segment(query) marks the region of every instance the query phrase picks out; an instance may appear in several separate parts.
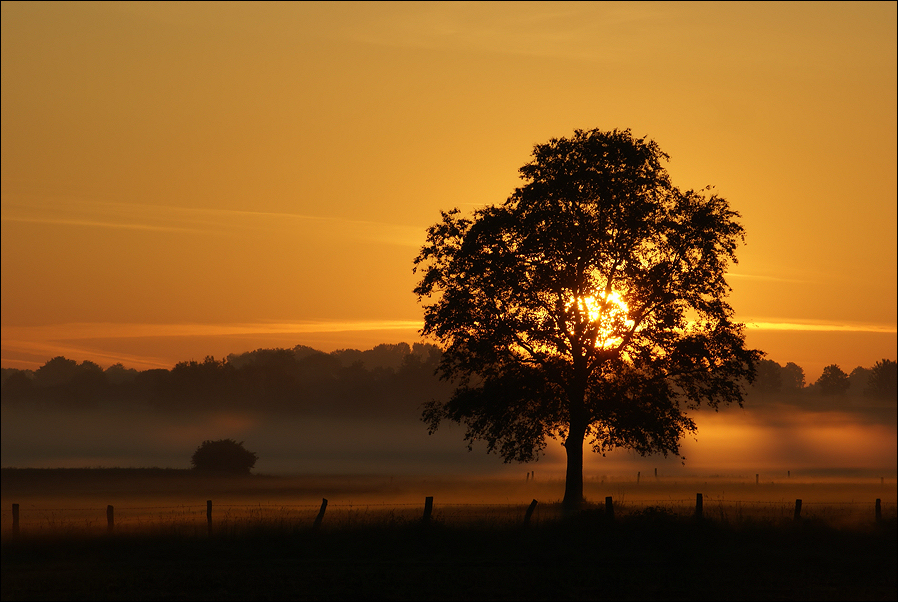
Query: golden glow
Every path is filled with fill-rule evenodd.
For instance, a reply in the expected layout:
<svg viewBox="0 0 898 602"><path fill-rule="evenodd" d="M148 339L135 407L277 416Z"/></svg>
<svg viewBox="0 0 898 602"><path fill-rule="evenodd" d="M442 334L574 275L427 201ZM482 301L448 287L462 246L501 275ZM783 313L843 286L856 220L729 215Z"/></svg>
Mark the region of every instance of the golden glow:
<svg viewBox="0 0 898 602"><path fill-rule="evenodd" d="M572 299L567 309L570 311L576 302L576 313L587 316L588 321L597 324L599 331L596 341L596 347L601 348L611 347L619 345L623 340L621 335L634 327L634 321L629 319L629 309L619 294L613 291L609 293L601 292L595 295Z"/></svg>
<svg viewBox="0 0 898 602"><path fill-rule="evenodd" d="M293 332L242 325L411 323L422 320L410 262L442 209L501 203L520 182L517 169L528 160L533 145L580 128L627 128L653 139L669 154L672 181L684 189L712 184L742 214L749 244L739 249L731 302L738 320L751 323L748 336L780 363L797 361L813 380L825 365L864 366L895 354L896 216L895 3L397 3L1 3L2 216L2 328L2 355L3 366L36 368L55 355L137 367L272 346L312 345L327 349L414 340L417 329ZM806 325L882 325L869 331ZM69 337L70 325L97 325L96 337L86 328ZM657 94L644 94L643 81L652 81ZM832 294L834 281L852 295Z"/></svg>

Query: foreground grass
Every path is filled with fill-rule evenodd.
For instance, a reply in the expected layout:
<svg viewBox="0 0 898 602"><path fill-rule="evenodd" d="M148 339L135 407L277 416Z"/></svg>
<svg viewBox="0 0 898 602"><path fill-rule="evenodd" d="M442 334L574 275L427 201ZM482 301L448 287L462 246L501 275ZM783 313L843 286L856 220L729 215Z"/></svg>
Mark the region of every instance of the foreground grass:
<svg viewBox="0 0 898 602"><path fill-rule="evenodd" d="M893 488L851 488L828 496L817 483L781 491L782 485L763 487L716 482L675 486L659 481L647 495L670 502L636 501L635 493L647 488L608 483L592 496L596 499L615 493L615 519L605 515L603 503L564 521L556 504L539 503L528 528L523 525L526 503L498 504L494 500L549 499L553 489L540 483L488 484L493 501L467 504L485 496L484 482L337 476L285 478L256 475L234 478L163 469L3 469L0 592L3 600L484 600L706 600L893 600L898 598L898 534ZM694 492L713 490L726 490L728 498L705 496L705 520L694 520ZM12 536L9 504L22 504L21 533ZM424 496L435 496L434 518L427 525L421 521ZM320 530L312 526L323 496L331 499ZM873 498L884 497L883 521L873 521ZM105 505L115 505L115 530L107 534ZM805 499L802 521L791 520L796 496ZM212 534L207 531L205 502L214 499Z"/></svg>
<svg viewBox="0 0 898 602"><path fill-rule="evenodd" d="M895 517L842 529L814 519L797 522L745 518L738 521L695 520L658 507L647 507L610 519L600 510L591 510L569 520L544 520L525 528L520 521L444 521L438 513L428 525L414 518L389 514L363 521L333 521L319 529L275 517L219 522L210 536L202 525L171 522L109 535L81 532L51 532L14 538L6 533L2 545L2 600L383 600L628 600L651 599L688 600L895 600L898 563Z"/></svg>

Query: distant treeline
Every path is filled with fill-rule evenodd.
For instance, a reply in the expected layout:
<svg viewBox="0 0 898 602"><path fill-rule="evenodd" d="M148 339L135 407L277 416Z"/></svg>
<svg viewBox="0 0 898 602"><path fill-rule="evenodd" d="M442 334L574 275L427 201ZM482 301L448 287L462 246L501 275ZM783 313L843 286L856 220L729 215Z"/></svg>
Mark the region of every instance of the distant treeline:
<svg viewBox="0 0 898 602"><path fill-rule="evenodd" d="M895 360L882 359L869 368L858 366L849 373L844 372L836 363L825 367L821 376L812 384L806 384L803 368L789 361L784 367L774 361L764 359L759 363L755 382L752 386L751 391L755 397L776 395L785 396L820 395L832 397L849 395L895 401L898 396L898 364Z"/></svg>
<svg viewBox="0 0 898 602"><path fill-rule="evenodd" d="M61 356L53 358L36 371L2 368L2 403L7 404L89 408L109 404L140 404L168 411L196 411L238 409L326 415L352 411L356 416L415 415L420 405L431 399L448 397L452 387L434 375L442 353L435 345L398 343L379 345L367 351L351 349L325 353L302 345L289 349L262 349L217 359L208 355L203 362L182 361L170 369L153 369L138 371L116 363L105 370L92 361L77 362Z"/></svg>
<svg viewBox="0 0 898 602"><path fill-rule="evenodd" d="M209 355L203 362L184 361L171 368L139 371L116 364L104 369L90 361L77 362L59 355L35 371L2 368L2 403L7 404L85 408L109 404L141 404L169 411L236 409L327 415L351 412L357 416L415 416L421 404L432 399L446 399L452 392L451 384L439 379L436 372L442 353L434 344L382 344L366 351L350 349L326 353L301 345L288 349L259 349L218 360ZM755 384L749 389L749 400L761 401L773 399L801 404L816 404L823 396L835 402L846 396L883 400L894 404L898 395L898 363L883 359L870 368L856 367L848 374L835 364L826 367L820 378L812 384L806 383L803 368L791 362L783 366L771 360L761 360Z"/></svg>

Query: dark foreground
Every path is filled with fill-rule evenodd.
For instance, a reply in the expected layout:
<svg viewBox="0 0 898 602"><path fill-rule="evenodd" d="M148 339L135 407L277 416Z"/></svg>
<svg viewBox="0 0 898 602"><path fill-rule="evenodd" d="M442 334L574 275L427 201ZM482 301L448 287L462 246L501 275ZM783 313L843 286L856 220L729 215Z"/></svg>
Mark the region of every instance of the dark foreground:
<svg viewBox="0 0 898 602"><path fill-rule="evenodd" d="M650 507L610 521L601 510L587 512L575 519L529 525L449 525L438 520L425 524L418 520L388 521L375 525L312 528L260 524L254 529L208 534L196 530L64 537L4 537L2 548L2 600L608 600L896 600L898 565L895 518L841 530L815 521L781 523L746 521L733 524L675 516L662 509Z"/></svg>

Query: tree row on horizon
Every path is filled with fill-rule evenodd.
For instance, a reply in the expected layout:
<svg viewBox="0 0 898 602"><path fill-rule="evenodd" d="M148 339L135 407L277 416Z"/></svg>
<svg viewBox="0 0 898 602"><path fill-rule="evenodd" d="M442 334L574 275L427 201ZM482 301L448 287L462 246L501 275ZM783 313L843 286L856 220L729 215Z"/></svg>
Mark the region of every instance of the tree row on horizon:
<svg viewBox="0 0 898 602"><path fill-rule="evenodd" d="M194 360L179 362L171 369L151 369L140 371L115 364L104 370L96 363L86 360L80 363L62 356L55 357L36 370L3 369L2 398L4 404L38 404L75 408L87 408L105 404L140 404L169 411L198 411L230 408L322 414L350 410L359 415L414 413L422 395L443 396L448 386L433 375L440 358L439 348L432 345L399 343L379 345L367 351L348 349L327 353L302 345L289 349L259 349L218 359L208 355L201 363Z"/></svg>
<svg viewBox="0 0 898 602"><path fill-rule="evenodd" d="M79 362L57 355L35 371L2 368L2 402L13 404L41 403L73 408L92 407L102 403L137 402L172 411L183 411L241 407L262 410L296 411L326 414L341 409L376 414L415 413L421 403L450 394L451 386L434 375L441 358L441 349L433 344L380 344L368 350L345 349L327 353L300 344L291 349L271 348L230 355L220 360L208 355L202 362L192 360L179 362L171 369L136 370L117 363L105 369L88 360ZM793 362L782 365L766 358L759 363L756 381L747 390L753 400L789 397L800 399L812 394L837 398L846 395L896 400L898 363L884 358L869 368L858 366L848 374L835 364L826 367L818 381L806 384L804 370Z"/></svg>

